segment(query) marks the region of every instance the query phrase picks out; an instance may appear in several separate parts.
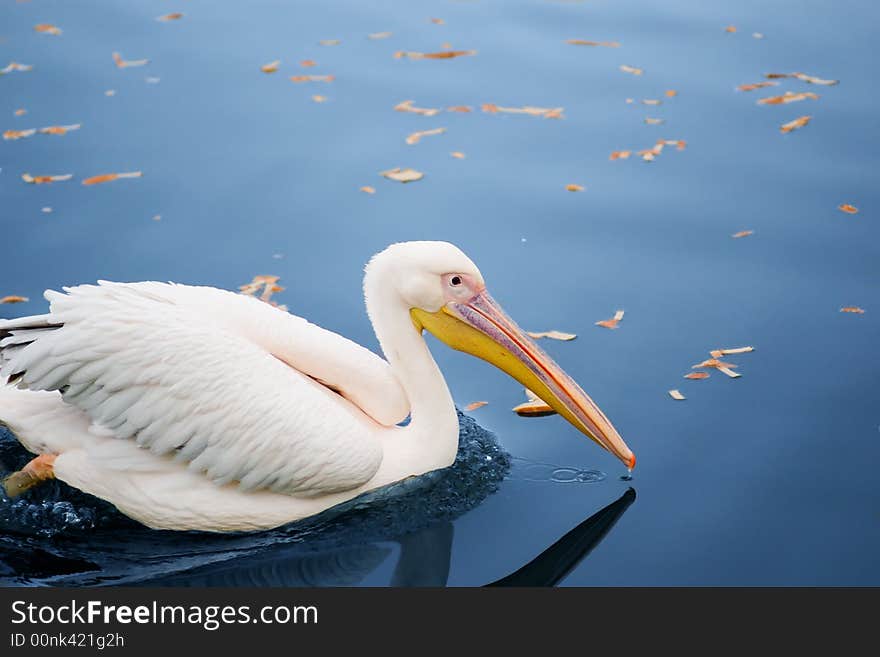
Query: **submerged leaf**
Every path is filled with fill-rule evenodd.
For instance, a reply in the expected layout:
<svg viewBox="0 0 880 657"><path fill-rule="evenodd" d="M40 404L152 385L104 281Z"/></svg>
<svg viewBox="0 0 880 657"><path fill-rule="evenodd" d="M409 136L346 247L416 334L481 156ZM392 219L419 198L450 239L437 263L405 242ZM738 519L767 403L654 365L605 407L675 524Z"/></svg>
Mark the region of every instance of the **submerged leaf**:
<svg viewBox="0 0 880 657"><path fill-rule="evenodd" d="M359 191L369 194L375 194L376 190L371 186L362 186Z"/></svg>
<svg viewBox="0 0 880 657"><path fill-rule="evenodd" d="M162 22L168 22L181 19L185 14L178 12L174 12L157 17L156 20Z"/></svg>
<svg viewBox="0 0 880 657"><path fill-rule="evenodd" d="M779 83L774 81L763 81L756 83L739 85L737 88L738 91L746 92L751 91L762 88L773 86L778 86Z"/></svg>

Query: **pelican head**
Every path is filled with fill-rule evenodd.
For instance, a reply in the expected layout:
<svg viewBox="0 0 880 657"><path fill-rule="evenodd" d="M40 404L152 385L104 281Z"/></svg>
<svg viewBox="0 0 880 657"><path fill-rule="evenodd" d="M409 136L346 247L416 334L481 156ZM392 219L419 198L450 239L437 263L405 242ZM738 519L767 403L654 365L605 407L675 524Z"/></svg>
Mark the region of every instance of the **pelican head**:
<svg viewBox="0 0 880 657"><path fill-rule="evenodd" d="M408 242L393 245L373 258L367 269L368 277L371 269L383 269L382 284L394 290L374 290L365 282L367 295L388 293L407 309L417 330L426 330L453 349L471 354L494 365L531 390L577 429L618 458L631 470L635 465L635 457L609 420L582 388L514 322L488 293L483 277L476 265L458 248L446 242Z"/></svg>

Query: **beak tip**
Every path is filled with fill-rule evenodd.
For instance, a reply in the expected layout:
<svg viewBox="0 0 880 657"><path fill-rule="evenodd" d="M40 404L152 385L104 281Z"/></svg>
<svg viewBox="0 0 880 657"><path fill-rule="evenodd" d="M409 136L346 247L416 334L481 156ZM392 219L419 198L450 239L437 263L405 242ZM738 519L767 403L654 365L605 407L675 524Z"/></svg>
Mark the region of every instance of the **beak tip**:
<svg viewBox="0 0 880 657"><path fill-rule="evenodd" d="M631 472L635 467L636 463L636 459L635 455L631 452L628 461L625 461L626 465Z"/></svg>

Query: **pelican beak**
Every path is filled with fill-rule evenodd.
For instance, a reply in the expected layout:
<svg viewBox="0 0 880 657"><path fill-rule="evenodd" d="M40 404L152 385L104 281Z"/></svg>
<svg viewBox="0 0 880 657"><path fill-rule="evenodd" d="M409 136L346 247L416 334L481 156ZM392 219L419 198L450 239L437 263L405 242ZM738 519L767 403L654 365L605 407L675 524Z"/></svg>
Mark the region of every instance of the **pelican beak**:
<svg viewBox="0 0 880 657"><path fill-rule="evenodd" d="M411 309L411 316L418 330L426 329L450 347L478 357L494 365L524 385L580 431L618 458L631 470L635 465L635 457L606 416L576 382L561 369L503 310L484 289L465 303L450 302L434 313L416 308Z"/></svg>

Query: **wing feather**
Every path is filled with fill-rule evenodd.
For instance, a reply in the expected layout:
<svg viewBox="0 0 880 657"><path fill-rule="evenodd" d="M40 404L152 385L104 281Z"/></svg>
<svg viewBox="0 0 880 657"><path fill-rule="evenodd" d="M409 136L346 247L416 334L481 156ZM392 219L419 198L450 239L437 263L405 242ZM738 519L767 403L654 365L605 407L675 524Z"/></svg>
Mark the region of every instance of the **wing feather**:
<svg viewBox="0 0 880 657"><path fill-rule="evenodd" d="M0 321L0 378L17 378L19 387L35 390L60 390L65 401L86 413L93 421L120 439L131 439L155 454L176 458L219 484L237 482L246 490L264 489L296 495L315 495L351 489L368 481L377 470L383 454L376 435L377 425L396 422L408 413L407 400L386 362L347 339L251 298L215 289L149 282L129 284L101 282L96 286L65 287L65 293L47 291L51 312L43 316ZM315 381L328 381L345 399Z"/></svg>

